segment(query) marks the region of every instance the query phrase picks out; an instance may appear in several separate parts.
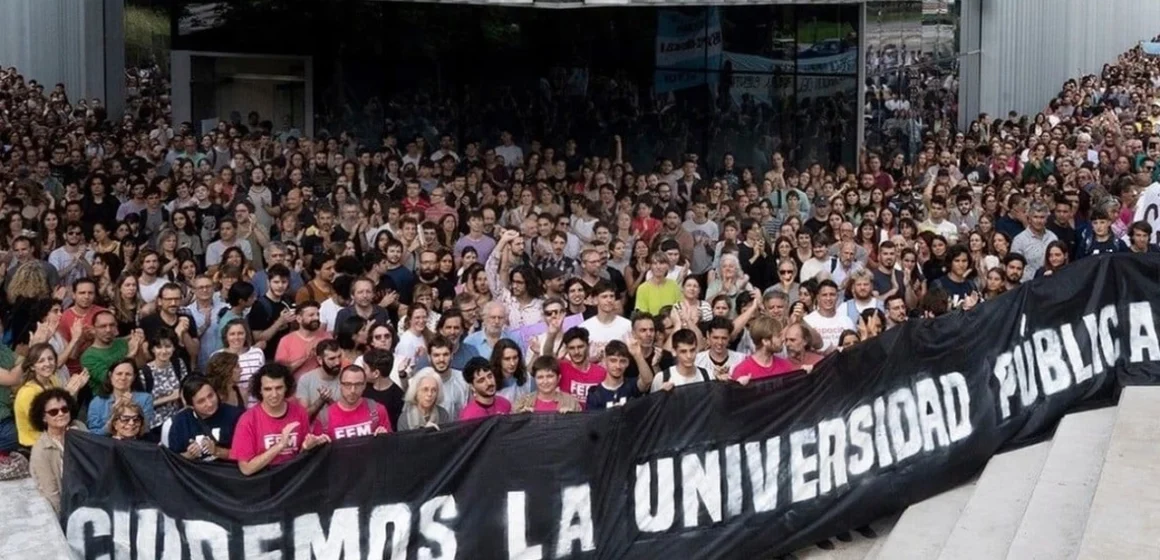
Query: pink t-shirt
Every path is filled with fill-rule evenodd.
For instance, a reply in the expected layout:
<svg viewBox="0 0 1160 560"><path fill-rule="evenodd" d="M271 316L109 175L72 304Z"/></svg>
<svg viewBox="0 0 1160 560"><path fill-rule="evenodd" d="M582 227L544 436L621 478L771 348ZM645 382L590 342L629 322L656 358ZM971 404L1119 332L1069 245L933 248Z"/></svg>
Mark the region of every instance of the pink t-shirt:
<svg viewBox="0 0 1160 560"><path fill-rule="evenodd" d="M287 412L279 418L271 417L260 404L243 412L237 423L230 453L230 458L235 461L249 461L260 455L270 448L275 446L284 427L292 422L298 422L298 426L290 433L290 444L272 461L271 465L281 464L291 460L299 453L310 424L308 411L295 398L287 398Z"/></svg>
<svg viewBox="0 0 1160 560"><path fill-rule="evenodd" d="M492 416L505 415L510 414L512 410L512 403L500 395L496 395L494 403L490 406L485 407L478 402L475 398L471 399L460 414L459 420L467 420Z"/></svg>
<svg viewBox="0 0 1160 560"><path fill-rule="evenodd" d="M731 377L734 381L747 376L754 380L783 375L792 372L798 369L793 363L786 359L774 355L772 362L767 366L763 366L757 362L753 355L749 355L737 365L732 372Z"/></svg>
<svg viewBox="0 0 1160 560"><path fill-rule="evenodd" d="M559 387L561 391L567 392L576 398L582 406L586 406L587 395L590 388L599 384L606 378L606 370L600 364L590 363L586 371L580 371L570 360L561 360L559 364L561 376Z"/></svg>
<svg viewBox="0 0 1160 560"><path fill-rule="evenodd" d="M558 402L553 400L544 400L537 398L534 407L534 412L558 412L559 410Z"/></svg>
<svg viewBox="0 0 1160 560"><path fill-rule="evenodd" d="M311 350L312 346L323 340L331 338L330 333L320 329L312 339L304 339L297 331L289 333L281 339L276 350L275 361L285 364L291 363L300 359L305 356L310 355L293 373L296 380L304 374L320 367L318 360Z"/></svg>
<svg viewBox="0 0 1160 560"><path fill-rule="evenodd" d="M393 428L384 406L372 400L362 399L361 403L354 410L348 411L342 408L339 403L332 403L325 408L326 427L323 426L323 413L319 413L314 422L312 433L316 435L326 434L333 440L374 435L374 433L380 426L385 428L387 432L392 432ZM377 418L372 419L368 405L374 405L377 409Z"/></svg>

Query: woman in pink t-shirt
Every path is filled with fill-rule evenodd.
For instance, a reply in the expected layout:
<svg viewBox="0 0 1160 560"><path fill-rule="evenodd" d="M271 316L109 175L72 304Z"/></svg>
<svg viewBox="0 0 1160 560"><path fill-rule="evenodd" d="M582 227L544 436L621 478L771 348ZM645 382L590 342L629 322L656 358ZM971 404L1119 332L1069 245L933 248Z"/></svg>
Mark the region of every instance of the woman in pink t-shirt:
<svg viewBox="0 0 1160 560"><path fill-rule="evenodd" d="M561 391L559 387L560 380L559 365L556 359L550 356L540 356L533 361L532 367L536 388L534 393L519 397L513 407L512 413L539 412L556 412L563 413L580 411L580 405L576 398L569 394Z"/></svg>

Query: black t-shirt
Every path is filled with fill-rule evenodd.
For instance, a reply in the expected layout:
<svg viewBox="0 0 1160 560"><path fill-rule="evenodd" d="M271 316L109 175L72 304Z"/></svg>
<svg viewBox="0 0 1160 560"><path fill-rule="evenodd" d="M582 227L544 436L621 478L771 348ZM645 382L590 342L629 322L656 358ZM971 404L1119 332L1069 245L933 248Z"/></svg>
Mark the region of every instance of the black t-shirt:
<svg viewBox="0 0 1160 560"><path fill-rule="evenodd" d="M206 207L194 206L197 213L197 225L199 230L205 232L210 232L210 237L216 237L219 227L220 220L226 216L226 210L220 205L215 203Z"/></svg>
<svg viewBox="0 0 1160 560"><path fill-rule="evenodd" d="M873 278L872 282L873 290L880 294L884 294L892 290L892 283L890 275L882 272L877 268L872 269ZM892 273L895 277L899 287L904 286L904 281L902 271L893 269Z"/></svg>
<svg viewBox="0 0 1160 560"><path fill-rule="evenodd" d="M113 196L106 194L99 203L90 196L86 196L82 201L82 208L85 221L90 225L96 223L108 224L110 225L115 224L118 210L120 206L120 202Z"/></svg>
<svg viewBox="0 0 1160 560"><path fill-rule="evenodd" d="M324 254L328 248L329 243L325 242L321 236L317 235L308 235L303 238L301 243L303 255L309 255L316 258ZM330 243L345 243L348 238L348 234L340 227L335 227L331 234Z"/></svg>
<svg viewBox="0 0 1160 560"><path fill-rule="evenodd" d="M676 362L674 356L666 350L657 350L653 352L663 352L658 363L653 367L654 375L667 368L674 366ZM629 364L624 374L626 384L635 384L640 372L634 359L628 362ZM645 357L646 361L651 365L655 356L651 354Z"/></svg>
<svg viewBox="0 0 1160 560"><path fill-rule="evenodd" d="M392 383L388 389L382 391L375 389L370 383L365 387L363 396L383 405L386 409L392 425L393 429L398 430L398 420L404 405L404 390L396 384Z"/></svg>
<svg viewBox="0 0 1160 560"><path fill-rule="evenodd" d="M976 285L971 281L955 282L950 275L946 275L936 280L935 284L947 294L949 306L952 310L959 308L967 297L972 293L978 291Z"/></svg>
<svg viewBox="0 0 1160 560"><path fill-rule="evenodd" d="M636 379L624 381L617 389L609 389L602 383L588 389L586 405L587 410L601 410L625 405L629 400L643 396L639 389Z"/></svg>
<svg viewBox="0 0 1160 560"><path fill-rule="evenodd" d="M246 318L249 326L255 337L261 332L271 327L285 309L294 309L288 300L275 301L269 298L268 294L264 294L256 300ZM264 352L268 362L274 359L278 344L282 338L292 330L291 325L286 325L275 333L266 343Z"/></svg>
<svg viewBox="0 0 1160 560"><path fill-rule="evenodd" d="M147 339L159 331L164 327L174 331L178 323L176 321L172 324L168 323L161 317L160 312L156 312L141 318L138 322L140 327L144 332ZM191 337L198 339L197 324L196 320L183 309L179 308L177 312L178 317L185 316L189 322L189 326L188 331ZM187 365L195 363L183 344L179 341L176 346L174 356L178 359L182 360Z"/></svg>

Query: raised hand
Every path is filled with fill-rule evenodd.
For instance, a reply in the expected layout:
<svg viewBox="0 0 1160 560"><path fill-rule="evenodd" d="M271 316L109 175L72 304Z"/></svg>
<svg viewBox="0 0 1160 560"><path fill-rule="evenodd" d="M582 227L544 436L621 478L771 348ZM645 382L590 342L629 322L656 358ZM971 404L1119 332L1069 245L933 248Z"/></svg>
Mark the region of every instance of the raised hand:
<svg viewBox="0 0 1160 560"><path fill-rule="evenodd" d="M299 422L295 421L286 425L283 429L277 442L277 444L284 449L290 446L290 441L291 435L295 429L299 426Z"/></svg>

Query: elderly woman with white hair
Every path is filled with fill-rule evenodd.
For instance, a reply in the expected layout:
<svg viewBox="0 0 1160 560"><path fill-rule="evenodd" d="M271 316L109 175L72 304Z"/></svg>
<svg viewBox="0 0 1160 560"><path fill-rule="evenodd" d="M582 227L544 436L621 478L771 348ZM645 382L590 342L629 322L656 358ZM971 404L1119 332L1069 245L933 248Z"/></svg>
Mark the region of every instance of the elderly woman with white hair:
<svg viewBox="0 0 1160 560"><path fill-rule="evenodd" d="M399 418L398 429L400 431L425 428L429 427L438 429L440 425L448 423L453 420L447 410L438 404L443 390L442 381L437 373L430 369L420 371L410 380L404 398L404 404Z"/></svg>
<svg viewBox="0 0 1160 560"><path fill-rule="evenodd" d="M747 291L750 285L748 277L743 272L737 255L727 253L722 256L717 270L710 270L708 277L708 285L706 291L706 299L711 300L721 293L730 298L731 302L735 302L736 296Z"/></svg>

